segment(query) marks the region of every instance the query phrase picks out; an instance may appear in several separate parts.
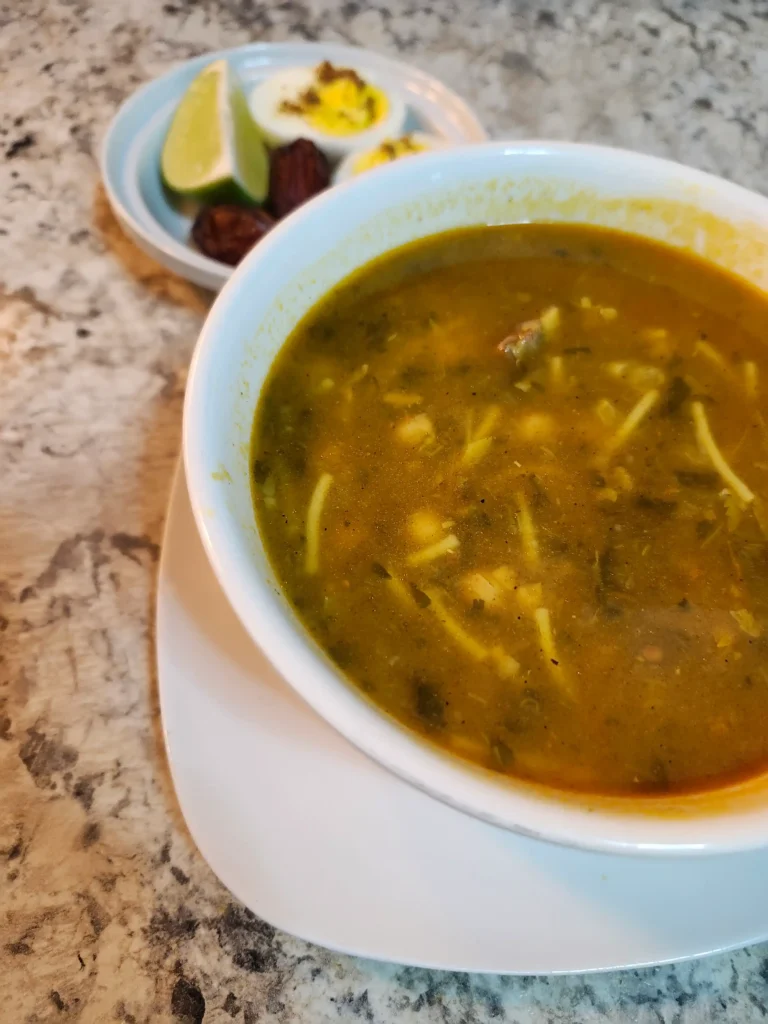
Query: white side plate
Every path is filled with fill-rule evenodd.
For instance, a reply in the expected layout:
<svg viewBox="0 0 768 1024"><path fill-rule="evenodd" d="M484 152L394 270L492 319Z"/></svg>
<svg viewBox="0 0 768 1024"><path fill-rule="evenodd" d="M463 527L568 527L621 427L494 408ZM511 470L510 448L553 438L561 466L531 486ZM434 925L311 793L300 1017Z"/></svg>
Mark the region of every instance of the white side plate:
<svg viewBox="0 0 768 1024"><path fill-rule="evenodd" d="M160 155L167 130L177 105L191 81L206 64L225 57L237 71L247 92L274 70L297 65L312 65L326 59L336 64L373 70L384 88L399 91L405 98L408 108L407 131L423 131L443 137L450 145L483 141L488 137L471 108L458 96L436 78L406 64L367 50L333 43L259 43L205 54L182 64L139 89L123 103L109 126L101 151L101 173L112 210L125 231L145 252L169 269L201 286L219 291L234 269L202 255L189 244L191 217L173 205L163 187L160 175Z"/></svg>
<svg viewBox="0 0 768 1024"><path fill-rule="evenodd" d="M690 859L645 859L584 853L516 836L460 814L403 783L350 746L301 701L256 649L232 612L210 569L196 531L181 469L174 484L163 549L157 607L157 651L161 707L169 761L180 805L195 842L217 876L249 908L275 926L326 947L379 960L463 971L533 974L603 970L669 962L750 944L768 938L768 851Z"/></svg>

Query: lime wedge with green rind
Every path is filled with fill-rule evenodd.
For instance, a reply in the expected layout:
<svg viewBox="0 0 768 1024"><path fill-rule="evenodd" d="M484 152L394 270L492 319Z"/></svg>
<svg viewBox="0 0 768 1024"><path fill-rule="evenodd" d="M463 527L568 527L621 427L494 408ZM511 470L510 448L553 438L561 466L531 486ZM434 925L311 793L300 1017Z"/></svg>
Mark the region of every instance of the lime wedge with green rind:
<svg viewBox="0 0 768 1024"><path fill-rule="evenodd" d="M269 157L261 134L251 117L243 91L234 72L225 60L218 60L205 67L191 83L178 106L165 140L161 156L161 172L164 183L173 192L207 202L247 201L261 203L268 191Z"/></svg>

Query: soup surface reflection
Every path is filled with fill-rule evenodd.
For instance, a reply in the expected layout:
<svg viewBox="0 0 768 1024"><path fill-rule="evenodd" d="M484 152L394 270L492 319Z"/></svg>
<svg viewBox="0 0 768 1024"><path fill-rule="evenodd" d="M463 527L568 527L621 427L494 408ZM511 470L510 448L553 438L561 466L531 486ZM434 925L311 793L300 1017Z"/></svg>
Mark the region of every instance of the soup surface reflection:
<svg viewBox="0 0 768 1024"><path fill-rule="evenodd" d="M257 409L252 456L254 498L258 523L277 577L310 633L351 681L396 719L459 755L495 771L569 789L624 794L709 788L768 766L768 432L764 411L768 374L768 305L763 295L696 258L621 233L580 226L529 225L454 231L393 252L344 282L302 320L272 368Z"/></svg>

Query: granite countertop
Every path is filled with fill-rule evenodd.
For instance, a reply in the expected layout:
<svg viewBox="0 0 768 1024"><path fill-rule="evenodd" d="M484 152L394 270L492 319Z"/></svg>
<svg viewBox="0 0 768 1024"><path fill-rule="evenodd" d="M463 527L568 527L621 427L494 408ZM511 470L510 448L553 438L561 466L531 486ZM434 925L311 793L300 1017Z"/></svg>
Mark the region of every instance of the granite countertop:
<svg viewBox="0 0 768 1024"><path fill-rule="evenodd" d="M532 0L358 0L203 1L0 0L0 728L0 1019L9 1022L316 1022L359 1019L370 1022L512 1023L749 1021L768 1017L768 946L671 968L582 978L498 979L383 966L327 952L272 930L234 901L197 854L180 817L164 760L153 667L153 597L164 512L179 445L185 370L211 296L163 272L120 234L100 187L96 155L102 133L118 105L135 87L180 60L214 47L286 38L344 40L401 56L451 82L475 105L491 133L602 141L671 156L764 191L768 117L763 86L768 68L768 5L762 0L563 1L544 6Z"/></svg>

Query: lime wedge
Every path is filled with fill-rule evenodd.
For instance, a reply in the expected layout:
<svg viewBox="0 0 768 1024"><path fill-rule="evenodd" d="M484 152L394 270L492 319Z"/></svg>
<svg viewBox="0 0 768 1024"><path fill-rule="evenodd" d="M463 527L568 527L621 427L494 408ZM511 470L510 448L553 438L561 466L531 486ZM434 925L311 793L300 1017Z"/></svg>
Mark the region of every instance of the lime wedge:
<svg viewBox="0 0 768 1024"><path fill-rule="evenodd" d="M212 202L247 200L260 203L266 196L268 188L269 160L264 141L250 115L245 97L236 76L225 60L218 60L205 67L193 81L179 103L163 146L161 158L161 173L166 186L178 194Z"/></svg>

